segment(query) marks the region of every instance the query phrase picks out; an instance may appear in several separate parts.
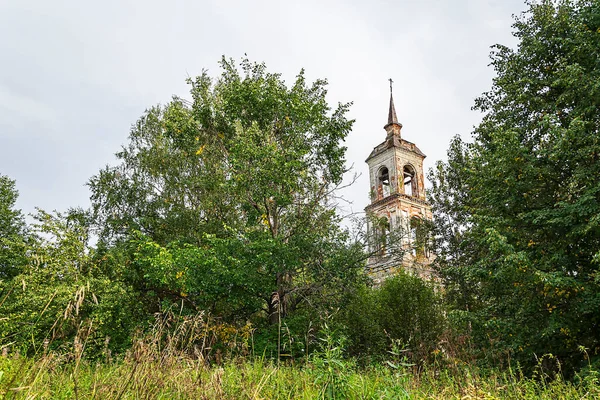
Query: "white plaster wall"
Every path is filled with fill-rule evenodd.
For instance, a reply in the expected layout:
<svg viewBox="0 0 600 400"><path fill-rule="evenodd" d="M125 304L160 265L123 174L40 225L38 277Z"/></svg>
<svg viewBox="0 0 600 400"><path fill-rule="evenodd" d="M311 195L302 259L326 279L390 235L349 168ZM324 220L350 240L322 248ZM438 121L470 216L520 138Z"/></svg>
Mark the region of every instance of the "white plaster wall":
<svg viewBox="0 0 600 400"><path fill-rule="evenodd" d="M390 193L397 193L398 189L398 174L395 155L391 148L371 159L368 162L370 174L371 191L376 195L371 198L372 202L376 197L378 181L378 171L384 166L388 168L390 179Z"/></svg>

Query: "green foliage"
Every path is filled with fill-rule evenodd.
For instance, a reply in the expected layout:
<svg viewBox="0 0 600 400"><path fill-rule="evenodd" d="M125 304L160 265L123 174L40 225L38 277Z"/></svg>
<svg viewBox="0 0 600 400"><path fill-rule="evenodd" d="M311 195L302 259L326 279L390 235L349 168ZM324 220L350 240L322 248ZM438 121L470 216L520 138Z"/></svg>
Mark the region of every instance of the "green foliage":
<svg viewBox="0 0 600 400"><path fill-rule="evenodd" d="M39 212L28 243L24 240L25 228L21 214L13 209L16 193L13 182L3 176L0 182L0 311L0 343L5 347L19 347L33 352L63 345L74 339L103 352L108 342L114 350L129 347L135 327L147 331L154 318L178 306L181 318L207 311L228 326L244 326L251 321L261 328L285 318L296 313L296 320L311 323L307 309L324 309L341 300L343 290L361 279L360 272L364 259L360 245L351 243L336 214L332 194L341 181L345 165L343 141L354 123L346 117L350 104L340 104L333 110L326 101L326 80L307 83L302 70L289 89L278 74L268 72L265 66L243 59L237 67L233 60L221 59L221 75L213 79L206 73L189 81L192 103L176 98L166 105L149 109L131 129L128 143L117 155L119 165L105 168L89 180L93 210L89 213L74 209L65 215ZM305 334L292 319L284 324L291 339ZM91 228L99 235L96 249L87 244ZM90 327L80 336L82 326Z"/></svg>
<svg viewBox="0 0 600 400"><path fill-rule="evenodd" d="M276 289L272 271L273 266L268 262L280 249L276 241L251 242L247 243L231 238L221 239L208 234L200 246L176 242L164 247L151 240L146 236L141 235L128 243L132 252L127 279L134 283L136 287L143 287L152 292L158 301L154 303L165 305L165 300L174 303L182 303L191 311L203 310L231 321L239 320L244 321L264 308L272 292Z"/></svg>
<svg viewBox="0 0 600 400"><path fill-rule="evenodd" d="M437 223L437 234L440 253L437 261L452 303L469 314L473 323L473 337L479 345L489 349L493 357L501 359L508 354L529 366L534 364L536 355L552 353L569 369L581 366L582 357L576 346L581 345L591 349L592 358L600 354L598 262L600 245L600 88L600 59L597 51L600 45L600 4L596 1L537 1L513 24L519 43L516 51L497 44L492 54L492 63L497 73L492 89L477 100L475 108L486 114L474 133L474 144L465 144L457 138L451 143L447 163L439 163L430 176L434 186L431 197Z"/></svg>
<svg viewBox="0 0 600 400"><path fill-rule="evenodd" d="M265 65L242 59L239 70L233 61L222 58L220 76L213 80L206 72L190 81L192 103L176 98L165 106L151 108L132 128L127 146L117 154L120 164L103 170L90 180L95 225L100 229L100 254L110 260L106 268L115 270L144 297L151 313L170 303L181 302L187 311L208 310L230 321L255 318L259 312L273 322L306 304L323 304L324 300L339 297L340 289L356 281L364 259L360 246L351 244L336 215L332 194L344 174L345 148L342 144L354 121L345 118L350 104L339 104L333 111L325 99L327 82L322 79L308 85L301 70L289 89L278 74L267 72Z"/></svg>
<svg viewBox="0 0 600 400"><path fill-rule="evenodd" d="M268 73L265 66L243 59L238 70L233 60L222 58L222 74L214 80L205 72L194 80L190 79L192 104L176 99L165 106L151 108L131 129L129 145L116 155L121 165L104 169L89 181L96 221L102 229L101 240L119 239L131 229L140 230L162 245L176 240L196 243L202 240L204 233L221 235L229 228L237 230L269 230L273 236L289 237L304 232L308 223L313 228L328 228L333 216L331 206L326 204L332 187L341 181L344 170L345 147L341 146L354 121L345 118L350 104L340 104L333 112L326 101L326 81L320 79L308 86L302 70L289 90L279 74Z"/></svg>
<svg viewBox="0 0 600 400"><path fill-rule="evenodd" d="M379 321L381 314L380 305L376 296L377 290L365 286L349 295L348 303L343 305L337 319L344 328L349 341L348 346L348 350L351 355L361 355L377 357L385 353L389 348L390 343Z"/></svg>
<svg viewBox="0 0 600 400"><path fill-rule="evenodd" d="M343 324L345 326L350 343L349 349L351 353L366 356L385 356L393 346L400 344L408 349L413 362L424 362L431 359L433 351L437 348L440 338L446 327L446 323L440 296L434 290L432 285L417 277L399 271L397 275L384 281L380 287L371 289L365 288L357 292L341 312Z"/></svg>
<svg viewBox="0 0 600 400"><path fill-rule="evenodd" d="M65 215L57 213L53 215L39 210L35 217L37 222L30 226L31 242L26 249L26 262L18 275L2 283L3 297L0 302L0 346L32 352L63 345L72 340L82 327L87 327L86 338L89 347L95 347L98 354L105 346L105 342L111 339L122 346L130 343L134 324L135 304L127 287L109 279L97 270L90 254L92 250L87 246L88 228L85 223L85 215L79 210L72 210Z"/></svg>
<svg viewBox="0 0 600 400"><path fill-rule="evenodd" d="M0 175L0 284L10 278L19 273L25 261L25 253L26 231L25 222L20 210L15 210L14 208L18 193L15 188L15 182L6 176ZM2 293L0 290L0 297Z"/></svg>
<svg viewBox="0 0 600 400"><path fill-rule="evenodd" d="M438 343L441 334L445 327L445 322L440 298L435 292L433 286L420 278L401 272L392 278L385 281L377 292L376 296L380 313L379 320L382 327L390 339L398 340L412 350L418 360L428 359Z"/></svg>
<svg viewBox="0 0 600 400"><path fill-rule="evenodd" d="M322 318L323 308L317 305L314 307L303 307L295 310L284 318L281 319L280 323L271 324L258 320L254 334L253 341L253 354L257 356L263 356L270 359L278 359L284 362L296 361L301 363L307 359L319 346L318 333Z"/></svg>
<svg viewBox="0 0 600 400"><path fill-rule="evenodd" d="M328 399L347 399L351 392L349 379L354 366L352 360L344 360L345 341L344 337L340 337L338 333L333 330L325 323L321 331L319 340L321 341L319 350L313 353L311 360L313 369L311 370L315 377L314 384L322 388L319 394L319 398Z"/></svg>

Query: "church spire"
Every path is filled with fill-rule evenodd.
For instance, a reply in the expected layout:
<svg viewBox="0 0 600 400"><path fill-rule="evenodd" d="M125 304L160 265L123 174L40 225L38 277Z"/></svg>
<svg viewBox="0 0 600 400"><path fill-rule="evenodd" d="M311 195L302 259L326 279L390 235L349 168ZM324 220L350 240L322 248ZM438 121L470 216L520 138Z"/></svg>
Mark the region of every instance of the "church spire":
<svg viewBox="0 0 600 400"><path fill-rule="evenodd" d="M389 81L390 83L390 100L388 118L388 124L398 124L398 122L394 104L392 90L393 92L392 83L393 85L393 81L390 77Z"/></svg>
<svg viewBox="0 0 600 400"><path fill-rule="evenodd" d="M390 83L390 100L388 116L388 121L384 128L388 134L388 138L392 136L400 136L400 131L402 127L402 124L398 122L395 108L393 98L392 87L393 81L390 77L389 81Z"/></svg>

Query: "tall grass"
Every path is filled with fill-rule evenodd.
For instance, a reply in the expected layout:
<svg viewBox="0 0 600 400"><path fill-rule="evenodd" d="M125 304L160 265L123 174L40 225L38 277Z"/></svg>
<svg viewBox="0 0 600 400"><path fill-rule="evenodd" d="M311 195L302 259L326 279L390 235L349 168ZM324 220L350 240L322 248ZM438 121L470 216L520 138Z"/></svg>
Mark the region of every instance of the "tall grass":
<svg viewBox="0 0 600 400"><path fill-rule="evenodd" d="M383 365L357 369L352 363L343 362L335 368L335 381L329 380L329 372L321 365L310 363L302 366L282 365L260 359L250 360L235 359L218 366L208 366L198 359L171 357L159 359L155 357L137 359L130 357L115 363L93 363L85 361L76 366L72 363L62 363L56 357L46 356L39 360L15 357L0 359L0 398L79 399L264 399L284 398L299 399L343 399L434 398L483 398L553 399L600 398L599 384L584 380L577 384L555 380L547 382L521 377L510 373L482 375L467 369L460 375L451 375L443 372L414 374L402 373Z"/></svg>
<svg viewBox="0 0 600 400"><path fill-rule="evenodd" d="M83 326L67 352L46 351L34 357L26 357L14 352L0 356L0 399L287 399L383 399L428 398L438 399L457 398L486 399L501 398L534 399L600 398L600 386L596 375L592 373L578 380L566 383L557 374L551 378L541 370L534 378L525 378L518 370L509 369L503 372L479 371L465 364L457 364L451 369L432 366L418 369L406 359L404 348L396 347L385 362L360 368L354 361L343 358L343 343L326 330L321 337L322 348L300 363L283 362L252 356L247 347L249 340L242 334L238 337L230 332L227 341L217 342L221 330L200 315L192 318L175 319L161 315L149 334L138 337L128 353L118 359L106 353L101 359L92 360L85 357L88 326Z"/></svg>

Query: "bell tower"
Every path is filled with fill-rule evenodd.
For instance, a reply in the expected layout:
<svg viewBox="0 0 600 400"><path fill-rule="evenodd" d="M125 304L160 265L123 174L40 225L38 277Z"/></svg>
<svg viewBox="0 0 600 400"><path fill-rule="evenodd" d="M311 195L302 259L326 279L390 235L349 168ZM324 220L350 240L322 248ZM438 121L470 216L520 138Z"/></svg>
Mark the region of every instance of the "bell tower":
<svg viewBox="0 0 600 400"><path fill-rule="evenodd" d="M366 160L369 168L370 186L370 203L365 209L368 220L367 224L370 256L367 265L368 272L377 283L401 269L425 278L431 277L430 265L434 256L429 252L425 223L432 220L431 208L426 199L424 184L423 161L426 157L417 146L401 137L402 124L398 122L393 98L392 87L393 82L390 78L390 99L387 123L384 127L386 134L385 140L374 148Z"/></svg>

